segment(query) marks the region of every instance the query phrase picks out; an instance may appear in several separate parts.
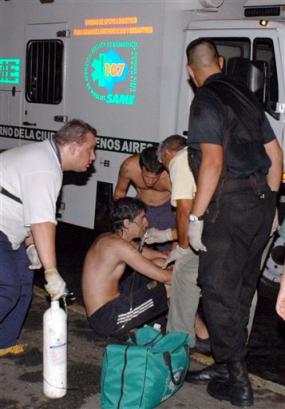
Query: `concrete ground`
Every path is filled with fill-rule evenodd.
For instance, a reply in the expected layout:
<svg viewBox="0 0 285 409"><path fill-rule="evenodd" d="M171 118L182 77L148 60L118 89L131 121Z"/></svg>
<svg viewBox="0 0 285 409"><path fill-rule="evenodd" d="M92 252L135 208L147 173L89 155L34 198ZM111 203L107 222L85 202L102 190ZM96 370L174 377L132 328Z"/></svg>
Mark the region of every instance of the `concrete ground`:
<svg viewBox="0 0 285 409"><path fill-rule="evenodd" d="M42 315L49 305L46 299L46 293L42 290L36 287L33 303L23 330L20 342L27 344L26 352L21 356L0 358L0 409L100 409L100 375L102 358L106 344L102 341L94 341L86 320L83 308L79 305L71 305L68 309L68 390L65 397L57 400L51 400L45 397L42 391ZM193 385L186 383L177 394L158 407L162 409L180 409L184 408L199 409L229 409L234 407L226 402L220 402L207 395L206 386ZM262 379L255 376L251 376L253 386L255 394L255 402L254 409L285 409L285 387ZM195 353L191 358L191 369L201 369L204 364L210 363L210 358Z"/></svg>

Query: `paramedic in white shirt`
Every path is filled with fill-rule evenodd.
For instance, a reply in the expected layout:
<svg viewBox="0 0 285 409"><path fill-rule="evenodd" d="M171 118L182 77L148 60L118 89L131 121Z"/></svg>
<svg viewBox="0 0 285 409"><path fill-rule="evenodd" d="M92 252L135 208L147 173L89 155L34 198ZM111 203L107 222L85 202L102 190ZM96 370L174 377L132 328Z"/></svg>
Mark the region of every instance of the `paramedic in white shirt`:
<svg viewBox="0 0 285 409"><path fill-rule="evenodd" d="M0 154L0 357L10 354L15 354L23 352L23 346L17 342L32 299L33 270L43 267L45 272L46 288L52 299L59 299L65 292L65 283L57 270L57 265L55 245L56 231L56 203L62 185L63 171L85 172L91 166L95 159L96 130L86 123L80 120L74 119L64 125L55 135L52 140L47 140L26 145L8 150Z"/></svg>

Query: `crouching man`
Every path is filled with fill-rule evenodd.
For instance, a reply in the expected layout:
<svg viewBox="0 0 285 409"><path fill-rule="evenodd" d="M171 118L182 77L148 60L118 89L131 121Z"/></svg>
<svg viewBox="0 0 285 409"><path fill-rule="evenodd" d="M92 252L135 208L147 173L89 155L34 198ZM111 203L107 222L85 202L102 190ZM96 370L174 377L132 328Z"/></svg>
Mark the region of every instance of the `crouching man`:
<svg viewBox="0 0 285 409"><path fill-rule="evenodd" d="M140 251L138 244L132 241L136 239L142 239L148 225L145 213L145 204L136 198L125 197L114 202L111 214L113 232L100 235L91 246L86 255L83 268L82 287L84 303L89 323L96 335L105 336L116 336L123 335L132 328L136 328L152 320L166 312L168 308L165 284L171 284L171 271L160 268L158 264L162 265L166 257L163 253L147 248ZM132 273L123 278L127 266L140 274Z"/></svg>

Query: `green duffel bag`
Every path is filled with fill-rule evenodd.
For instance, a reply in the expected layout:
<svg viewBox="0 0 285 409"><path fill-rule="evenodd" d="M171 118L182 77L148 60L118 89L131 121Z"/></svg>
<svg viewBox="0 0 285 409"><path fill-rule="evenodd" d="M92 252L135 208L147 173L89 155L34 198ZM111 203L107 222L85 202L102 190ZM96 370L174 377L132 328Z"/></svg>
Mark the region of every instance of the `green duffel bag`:
<svg viewBox="0 0 285 409"><path fill-rule="evenodd" d="M164 334L149 326L145 326L137 331L135 335L130 338L128 343L124 344L111 344L107 346L104 356L101 377L101 404L103 409L151 409L156 407L163 401L175 394L183 384L185 376L189 366L189 342L187 334L179 332L171 332Z"/></svg>

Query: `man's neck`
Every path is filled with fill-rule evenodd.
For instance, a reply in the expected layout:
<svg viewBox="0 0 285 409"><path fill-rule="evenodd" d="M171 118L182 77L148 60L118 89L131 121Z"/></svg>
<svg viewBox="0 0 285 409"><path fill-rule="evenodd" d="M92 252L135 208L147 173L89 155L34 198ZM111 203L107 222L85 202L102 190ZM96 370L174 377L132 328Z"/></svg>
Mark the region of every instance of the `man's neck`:
<svg viewBox="0 0 285 409"><path fill-rule="evenodd" d="M129 242L133 240L133 238L131 237L129 237L128 231L124 230L121 231L117 233L116 234L121 238L124 240L125 240Z"/></svg>
<svg viewBox="0 0 285 409"><path fill-rule="evenodd" d="M200 87L201 87L209 77L215 74L221 74L222 71L217 67L207 67L202 69L197 73L196 80L199 88Z"/></svg>

